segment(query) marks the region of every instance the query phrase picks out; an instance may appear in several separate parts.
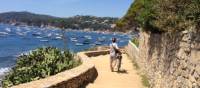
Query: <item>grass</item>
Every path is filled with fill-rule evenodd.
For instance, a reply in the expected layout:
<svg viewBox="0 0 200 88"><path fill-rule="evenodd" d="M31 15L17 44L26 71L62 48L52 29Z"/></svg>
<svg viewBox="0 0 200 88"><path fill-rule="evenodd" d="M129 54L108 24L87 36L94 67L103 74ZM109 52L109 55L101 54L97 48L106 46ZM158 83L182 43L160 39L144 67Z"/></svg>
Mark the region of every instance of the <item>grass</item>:
<svg viewBox="0 0 200 88"><path fill-rule="evenodd" d="M139 74L142 80L143 81L141 81L143 86L149 88L150 86L149 80L147 76L145 75L147 74L143 74L138 72L138 76ZM135 69L139 71L140 69L140 68L136 61L132 58L130 58L132 62Z"/></svg>
<svg viewBox="0 0 200 88"><path fill-rule="evenodd" d="M142 79L142 82L143 86L148 87L149 88L150 86L149 80L146 75L140 75Z"/></svg>
<svg viewBox="0 0 200 88"><path fill-rule="evenodd" d="M139 65L137 64L135 60L132 59L132 61L133 65L136 70L140 69Z"/></svg>
<svg viewBox="0 0 200 88"><path fill-rule="evenodd" d="M139 46L139 39L138 38L134 38L131 40L133 44L134 43L138 48Z"/></svg>

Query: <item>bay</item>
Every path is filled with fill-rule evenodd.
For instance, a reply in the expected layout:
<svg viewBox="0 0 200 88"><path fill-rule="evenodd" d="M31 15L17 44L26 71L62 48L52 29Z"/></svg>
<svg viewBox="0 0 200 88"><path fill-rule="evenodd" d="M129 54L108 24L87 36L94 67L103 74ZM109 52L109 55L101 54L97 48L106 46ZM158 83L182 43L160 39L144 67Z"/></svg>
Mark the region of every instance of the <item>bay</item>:
<svg viewBox="0 0 200 88"><path fill-rule="evenodd" d="M48 46L57 47L63 50L67 49L74 53L86 50L87 49L97 46L108 46L111 42L111 38L115 37L119 40L118 42L119 46L123 46L127 45L130 38L130 35L122 34L106 33L108 34L92 32L75 31L71 30L62 31L61 29L53 28L42 28L27 26L20 26L22 27L4 24L0 24L0 75L2 75L7 71L8 71L10 67L14 66L16 62L16 57L22 53L25 53L37 48L42 47Z"/></svg>

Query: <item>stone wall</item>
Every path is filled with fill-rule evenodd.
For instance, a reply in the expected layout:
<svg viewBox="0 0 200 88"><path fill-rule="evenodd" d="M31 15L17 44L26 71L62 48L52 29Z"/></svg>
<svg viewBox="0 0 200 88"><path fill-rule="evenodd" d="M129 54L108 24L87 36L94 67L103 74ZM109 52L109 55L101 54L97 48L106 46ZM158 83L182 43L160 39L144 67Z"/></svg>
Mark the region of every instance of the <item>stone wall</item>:
<svg viewBox="0 0 200 88"><path fill-rule="evenodd" d="M130 56L128 57L132 57L132 59L136 58L139 58L139 50L137 46L133 43L130 41L129 42L125 50L126 50L126 53ZM137 60L138 60L139 59L137 59Z"/></svg>
<svg viewBox="0 0 200 88"><path fill-rule="evenodd" d="M97 78L98 74L96 69L94 65L90 60L88 56L83 52L79 53L78 52L78 57L82 60L83 64L75 68L61 72L55 75L42 79L34 81L27 83L22 84L15 86L11 87L14 88L85 88L87 84L91 83L92 82Z"/></svg>
<svg viewBox="0 0 200 88"><path fill-rule="evenodd" d="M200 30L195 29L191 28L190 30L180 32L168 33L152 33L140 32L140 41L139 50L138 52L134 45L133 47L129 42L129 44L127 49L129 56L133 57L138 64L142 70L142 71L146 73L150 80L151 87L154 88L200 88Z"/></svg>
<svg viewBox="0 0 200 88"><path fill-rule="evenodd" d="M96 56L109 54L109 50L100 50L96 51L88 51L84 53L89 57L95 57Z"/></svg>
<svg viewBox="0 0 200 88"><path fill-rule="evenodd" d="M109 46L102 46L100 47L98 48L100 49L93 51L86 51L84 52L86 56L87 55L89 57L93 57L101 55L105 55L110 53L110 49ZM123 53L125 53L124 47L119 47L120 51Z"/></svg>

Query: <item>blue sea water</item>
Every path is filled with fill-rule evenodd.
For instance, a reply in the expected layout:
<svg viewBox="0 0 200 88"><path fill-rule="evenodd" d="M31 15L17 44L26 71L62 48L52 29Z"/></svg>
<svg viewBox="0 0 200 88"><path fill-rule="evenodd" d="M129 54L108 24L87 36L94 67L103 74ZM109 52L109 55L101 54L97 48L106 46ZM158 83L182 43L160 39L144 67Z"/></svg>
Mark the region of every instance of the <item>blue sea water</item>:
<svg viewBox="0 0 200 88"><path fill-rule="evenodd" d="M82 51L89 48L97 46L105 46L109 45L110 42L112 37L116 37L116 38L121 41L118 42L119 46L126 46L130 37L129 35L119 34L107 34L91 32L71 31L62 31L58 29L49 29L34 27L21 27L13 26L5 24L0 24L0 75L9 70L10 67L14 65L16 61L16 57L22 53L24 53L37 48L39 47L48 46L53 46L62 49L68 48L71 52L77 52ZM91 44L76 45L77 43L82 44L89 35L90 39L86 39L89 40ZM97 43L96 43L98 39L102 39L105 40ZM77 42L71 41L72 39L73 38L77 39ZM59 38L62 37L62 39Z"/></svg>

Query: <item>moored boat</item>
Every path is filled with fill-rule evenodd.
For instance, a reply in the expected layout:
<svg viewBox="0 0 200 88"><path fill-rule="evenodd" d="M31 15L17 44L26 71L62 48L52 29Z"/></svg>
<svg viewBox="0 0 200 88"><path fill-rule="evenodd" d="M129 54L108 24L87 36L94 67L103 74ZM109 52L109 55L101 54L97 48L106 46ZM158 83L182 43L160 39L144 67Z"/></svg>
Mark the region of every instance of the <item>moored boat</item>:
<svg viewBox="0 0 200 88"><path fill-rule="evenodd" d="M97 45L102 45L102 43L97 41L97 42L94 43Z"/></svg>
<svg viewBox="0 0 200 88"><path fill-rule="evenodd" d="M39 39L40 39L44 37L39 36L35 37Z"/></svg>
<svg viewBox="0 0 200 88"><path fill-rule="evenodd" d="M83 37L87 39L92 39L92 37L88 35L87 35Z"/></svg>
<svg viewBox="0 0 200 88"><path fill-rule="evenodd" d="M6 32L0 32L0 35L8 35L8 33Z"/></svg>
<svg viewBox="0 0 200 88"><path fill-rule="evenodd" d="M87 39L83 41L83 44L90 44L90 40Z"/></svg>
<svg viewBox="0 0 200 88"><path fill-rule="evenodd" d="M40 36L42 34L40 33L34 33L31 35L36 36Z"/></svg>
<svg viewBox="0 0 200 88"><path fill-rule="evenodd" d="M73 42L77 42L79 40L73 39L70 40Z"/></svg>
<svg viewBox="0 0 200 88"><path fill-rule="evenodd" d="M39 40L42 42L48 42L48 40Z"/></svg>
<svg viewBox="0 0 200 88"><path fill-rule="evenodd" d="M62 39L62 37L61 36L57 36L56 39Z"/></svg>
<svg viewBox="0 0 200 88"><path fill-rule="evenodd" d="M81 43L77 43L74 45L79 46L83 46L83 44Z"/></svg>
<svg viewBox="0 0 200 88"><path fill-rule="evenodd" d="M11 29L9 28L4 29L8 32L11 32Z"/></svg>

